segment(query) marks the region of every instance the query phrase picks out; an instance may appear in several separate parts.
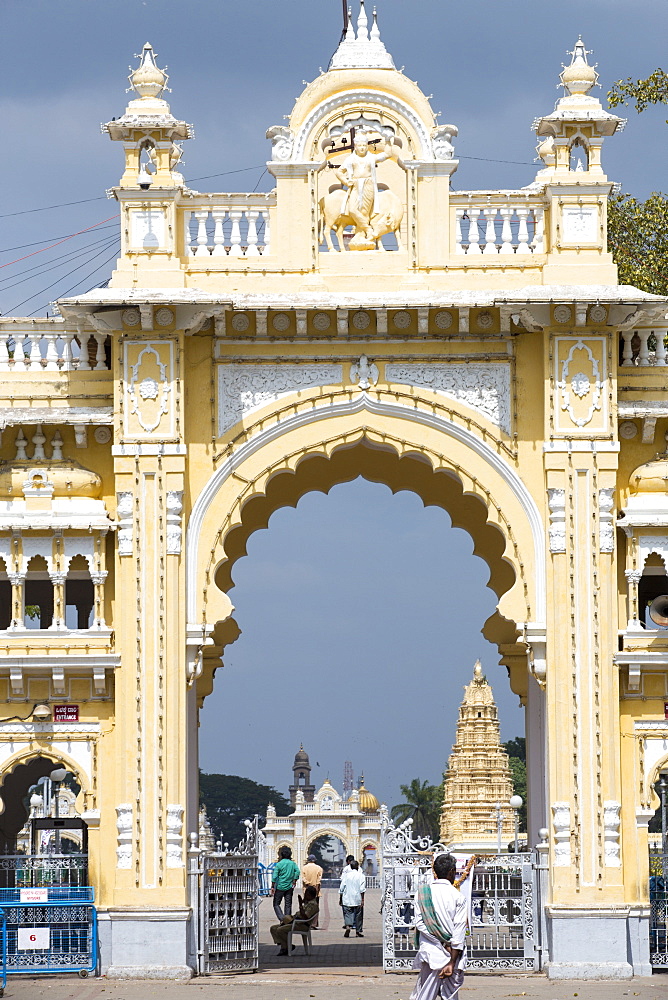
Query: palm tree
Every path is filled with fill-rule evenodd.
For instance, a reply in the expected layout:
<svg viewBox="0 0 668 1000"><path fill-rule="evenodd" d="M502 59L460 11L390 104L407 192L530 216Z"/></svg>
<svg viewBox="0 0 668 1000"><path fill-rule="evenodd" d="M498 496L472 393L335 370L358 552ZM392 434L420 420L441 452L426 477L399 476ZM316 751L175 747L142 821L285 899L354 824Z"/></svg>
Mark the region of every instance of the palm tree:
<svg viewBox="0 0 668 1000"><path fill-rule="evenodd" d="M415 777L409 785L401 784L400 790L406 801L392 807L391 816L393 821L401 823L410 818L413 820L413 830L416 836L437 839L439 831L442 787L432 785Z"/></svg>

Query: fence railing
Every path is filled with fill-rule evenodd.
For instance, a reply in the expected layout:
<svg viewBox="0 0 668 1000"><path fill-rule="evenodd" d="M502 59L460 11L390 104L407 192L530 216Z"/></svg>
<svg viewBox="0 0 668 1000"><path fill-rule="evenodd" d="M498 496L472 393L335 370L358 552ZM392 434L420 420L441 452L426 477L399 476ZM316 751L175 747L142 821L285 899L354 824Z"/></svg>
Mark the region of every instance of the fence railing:
<svg viewBox="0 0 668 1000"><path fill-rule="evenodd" d="M542 202L522 192L461 192L452 195L451 200L455 207L455 227L453 251L455 255L516 256L527 256L545 253L545 210Z"/></svg>
<svg viewBox="0 0 668 1000"><path fill-rule="evenodd" d="M105 333L79 333L64 331L43 332L38 330L28 332L12 331L7 328L0 328L0 371L11 371L15 372L32 371L109 370L111 357L110 339Z"/></svg>
<svg viewBox="0 0 668 1000"><path fill-rule="evenodd" d="M620 367L648 367L652 366L665 367L668 363L667 359L666 338L668 332L665 328L654 330L649 329L627 330L620 332Z"/></svg>
<svg viewBox="0 0 668 1000"><path fill-rule="evenodd" d="M668 967L668 854L656 852L650 852L650 873L649 886L650 908L650 963L652 967L664 969Z"/></svg>
<svg viewBox="0 0 668 1000"><path fill-rule="evenodd" d="M184 252L187 257L210 259L220 257L242 257L247 258L270 255L271 249L270 224L270 208L275 202L275 195L241 194L226 196L216 196L216 204L205 203L184 211Z"/></svg>
<svg viewBox="0 0 668 1000"><path fill-rule="evenodd" d="M88 886L88 854L70 854L64 855L50 854L48 855L0 855L0 889L51 888L61 887L76 888Z"/></svg>

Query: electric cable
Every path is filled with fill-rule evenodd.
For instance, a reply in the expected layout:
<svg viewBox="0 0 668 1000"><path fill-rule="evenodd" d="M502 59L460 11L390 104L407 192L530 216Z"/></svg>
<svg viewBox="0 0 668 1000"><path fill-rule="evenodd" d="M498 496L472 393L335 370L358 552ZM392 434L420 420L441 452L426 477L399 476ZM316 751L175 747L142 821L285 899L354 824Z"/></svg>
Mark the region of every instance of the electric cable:
<svg viewBox="0 0 668 1000"><path fill-rule="evenodd" d="M0 269L7 267L53 248L54 247L63 243L70 239L89 231L104 223L110 222L113 219L118 218L118 213L115 213L114 216L108 218L99 223L86 228L62 239L50 246L45 247L40 250L36 251L10 262L0 265Z"/></svg>
<svg viewBox="0 0 668 1000"><path fill-rule="evenodd" d="M0 249L0 253L10 252L34 246L39 246L45 243L49 243L52 241L68 238L78 234L68 234L68 237L57 236L53 236L49 238L22 245ZM112 225L104 225L98 224L100 230L115 227Z"/></svg>
<svg viewBox="0 0 668 1000"><path fill-rule="evenodd" d="M36 266L19 273L22 277L15 275L11 277L18 279L13 281L11 278L6 279L7 283L0 283L0 292L4 292L20 284L33 279L38 275L32 273L36 271L41 275L63 266L85 255L89 258L88 251L100 247L103 249L109 247L118 240L118 236L109 237L108 235L102 240L96 241L79 250L60 257L49 267Z"/></svg>
<svg viewBox="0 0 668 1000"><path fill-rule="evenodd" d="M64 298L85 281L103 267L104 267L113 260L117 256L120 249L120 243L118 249L114 250L114 253L85 276L64 292L59 294L58 298ZM32 316L36 312L40 311L41 306L40 306L27 315ZM96 287L102 287L98 285L94 285L86 291L89 291Z"/></svg>
<svg viewBox="0 0 668 1000"><path fill-rule="evenodd" d="M6 310L5 315L9 315L19 308L27 302L36 297L42 294L50 289L55 285L62 281L68 277L72 274L84 267L89 260L94 259L99 256L106 251L107 247L104 247L94 255L86 261L76 267L47 286L41 289L37 292L30 296L29 296L17 304ZM34 313L39 310L33 310ZM112 256L116 256L115 252Z"/></svg>

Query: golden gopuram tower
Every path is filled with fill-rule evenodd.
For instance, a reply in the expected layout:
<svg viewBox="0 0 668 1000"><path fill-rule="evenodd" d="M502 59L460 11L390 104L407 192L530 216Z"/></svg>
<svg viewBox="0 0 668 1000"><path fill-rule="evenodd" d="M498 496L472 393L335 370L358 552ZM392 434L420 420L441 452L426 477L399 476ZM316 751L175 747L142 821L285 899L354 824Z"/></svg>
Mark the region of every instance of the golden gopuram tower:
<svg viewBox="0 0 668 1000"><path fill-rule="evenodd" d="M198 827L198 717L230 644L240 634L231 599L235 562L277 509L361 476L444 508L487 564L496 607L484 627L526 715L529 844L549 831L549 879L541 900L552 977L616 978L649 973L648 822L658 805L655 784L668 767L668 618L646 614L647 603L668 595L668 501L665 457L653 465L668 425L666 298L621 284L607 242L607 207L613 184L604 171L602 146L622 125L592 92L598 78L582 40L575 43L555 108L528 79L540 160L533 182L519 189L453 190L458 128L439 119L429 99L395 63L362 3L328 65L302 91L284 119L266 130L271 191L223 192L195 191L183 177L180 152L194 131L167 103L166 75L148 43L130 77L132 92L124 113L103 125L120 179L110 192L118 212L120 251L108 283L60 300L50 317L0 316L0 840L9 854L28 816L24 805L32 784L65 767L79 790L74 806L87 831L88 873L98 906L101 967L108 976L189 976L198 961L198 930L187 872ZM246 81L233 96L212 66L209 87L224 117L228 101L250 99ZM407 688L389 683L386 696L403 707ZM271 684L270 661L248 683ZM540 84L545 91L559 75L557 64Z"/></svg>
<svg viewBox="0 0 668 1000"><path fill-rule="evenodd" d="M444 777L444 799L441 817L440 835L442 843L454 850L494 851L498 845L496 807L500 805L501 837L504 846L512 839L514 830L512 811L507 804L513 792L508 756L500 745L498 713L491 688L482 672L482 665L477 661L474 668L473 680L465 687L464 698L460 707L455 740Z"/></svg>

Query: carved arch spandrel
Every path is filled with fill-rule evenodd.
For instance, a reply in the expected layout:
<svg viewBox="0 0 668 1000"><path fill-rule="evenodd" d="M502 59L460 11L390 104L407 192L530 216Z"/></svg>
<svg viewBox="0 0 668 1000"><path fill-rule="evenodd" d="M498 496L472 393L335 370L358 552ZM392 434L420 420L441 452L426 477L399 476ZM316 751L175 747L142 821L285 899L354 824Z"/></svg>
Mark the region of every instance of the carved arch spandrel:
<svg viewBox="0 0 668 1000"><path fill-rule="evenodd" d="M201 700L211 689L214 670L226 641L220 633L222 621L229 621L233 608L225 592L231 587L233 562L245 554L249 534L266 526L274 509L295 505L304 493L315 490L327 493L334 485L362 476L385 484L394 491L408 489L420 495L424 503L442 506L449 512L454 526L467 530L474 540L474 552L486 560L491 570L488 585L504 603L485 624L484 636L498 645L513 676L513 689L522 697L526 684L526 647L517 638L522 622L534 620L536 604L541 612L541 588L544 584L544 571L535 553L544 550L543 529L525 487L508 491L508 482L519 477L479 439L476 446L496 472L477 464L478 478L462 466L476 467L461 439L467 433L453 426L451 433L460 439L458 445L439 435L428 435L429 443L405 440L408 433L419 439L421 435L404 414L394 429L403 433L401 439L385 430L370 428L371 414L365 413L365 422L309 443L300 434L299 445L290 451L290 435L273 426L270 437L280 448L253 448L248 464L232 457L229 473L217 472L218 484L209 483L207 500L189 526L189 589L199 580L197 593L190 590L189 620L208 621L217 657L205 657L204 671L198 682L198 696ZM322 422L320 429L334 430L332 419ZM253 437L240 448L252 448ZM439 450L451 444L447 457ZM271 453L275 461L264 464ZM504 475L497 474L503 463Z"/></svg>

